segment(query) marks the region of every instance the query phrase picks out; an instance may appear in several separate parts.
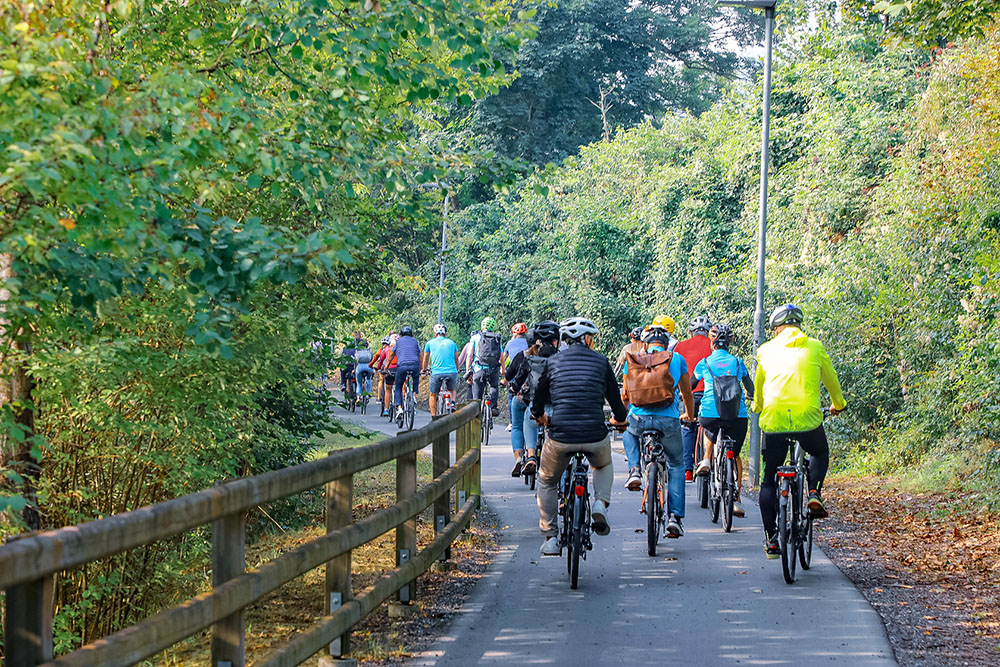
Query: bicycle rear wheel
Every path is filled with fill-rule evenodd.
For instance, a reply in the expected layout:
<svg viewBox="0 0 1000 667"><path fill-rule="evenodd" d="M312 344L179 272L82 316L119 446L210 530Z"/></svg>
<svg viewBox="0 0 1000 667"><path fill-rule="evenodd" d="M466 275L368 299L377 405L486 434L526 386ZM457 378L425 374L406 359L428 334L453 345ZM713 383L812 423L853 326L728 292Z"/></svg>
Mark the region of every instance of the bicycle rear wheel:
<svg viewBox="0 0 1000 667"><path fill-rule="evenodd" d="M412 430L414 426L416 401L413 393L412 386L408 386L405 411L406 430Z"/></svg>
<svg viewBox="0 0 1000 667"><path fill-rule="evenodd" d="M780 554L784 579L789 584L794 583L796 575L796 561L797 557L795 516L794 503L796 499L792 497L795 493L794 486L785 482L782 489L782 496L779 509L778 526ZM790 492L788 496L784 495L786 491Z"/></svg>
<svg viewBox="0 0 1000 667"><path fill-rule="evenodd" d="M655 556L659 537L659 529L658 504L660 489L659 468L655 462L649 462L646 469L646 495L645 510L647 517L647 552L650 557Z"/></svg>
<svg viewBox="0 0 1000 667"><path fill-rule="evenodd" d="M490 411L491 409L486 400L482 400L481 417L481 445L484 447L488 445L490 432Z"/></svg>
<svg viewBox="0 0 1000 667"><path fill-rule="evenodd" d="M726 458L725 472L722 480L723 486L722 491L723 519L723 527L725 532L731 532L733 523L735 476L733 460Z"/></svg>
<svg viewBox="0 0 1000 667"><path fill-rule="evenodd" d="M575 590L578 586L579 566L583 548L583 534L584 508L585 504L584 499L573 494L573 519L569 555L570 579L571 589Z"/></svg>
<svg viewBox="0 0 1000 667"><path fill-rule="evenodd" d="M720 484L718 478L720 473L715 461L713 461L711 471L706 477L709 482L709 500L710 518L713 523L717 523L719 518L722 502Z"/></svg>

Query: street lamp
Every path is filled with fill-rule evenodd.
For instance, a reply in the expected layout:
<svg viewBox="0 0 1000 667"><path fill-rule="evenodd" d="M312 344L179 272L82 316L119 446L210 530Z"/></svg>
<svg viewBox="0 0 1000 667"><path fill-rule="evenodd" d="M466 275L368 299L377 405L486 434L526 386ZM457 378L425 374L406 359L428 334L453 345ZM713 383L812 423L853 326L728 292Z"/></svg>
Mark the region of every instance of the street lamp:
<svg viewBox="0 0 1000 667"><path fill-rule="evenodd" d="M769 147L770 104L771 88L773 34L774 29L776 0L717 0L717 6L740 7L765 10L766 46L765 62L761 151L760 194L758 238L758 256L756 302L754 317L754 349L758 349L763 342L764 332L764 316L763 299L765 287L765 272ZM761 445L761 434L758 415L754 413L751 417L749 473L752 488L756 489L759 484L759 468Z"/></svg>
<svg viewBox="0 0 1000 667"><path fill-rule="evenodd" d="M423 190L430 191L439 189L445 192L442 226L441 260L439 278L439 290L437 323L443 323L444 282L445 278L445 254L447 247L446 243L447 221L449 211L450 195L446 183L438 182L424 184L420 186Z"/></svg>

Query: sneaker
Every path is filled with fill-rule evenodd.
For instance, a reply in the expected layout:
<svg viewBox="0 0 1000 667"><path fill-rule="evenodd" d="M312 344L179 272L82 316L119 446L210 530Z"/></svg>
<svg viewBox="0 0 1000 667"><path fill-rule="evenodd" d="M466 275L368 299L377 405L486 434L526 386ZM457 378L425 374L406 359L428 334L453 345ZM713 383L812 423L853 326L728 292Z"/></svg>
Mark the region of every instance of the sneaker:
<svg viewBox="0 0 1000 667"><path fill-rule="evenodd" d="M745 517L745 512L743 507L739 500L735 500L733 506L733 516L736 517L741 518Z"/></svg>
<svg viewBox="0 0 1000 667"><path fill-rule="evenodd" d="M693 475L705 475L709 473L711 468L710 460L706 458L701 461L695 470Z"/></svg>
<svg viewBox="0 0 1000 667"><path fill-rule="evenodd" d="M807 507L812 518L825 518L829 516L817 490L810 491Z"/></svg>
<svg viewBox="0 0 1000 667"><path fill-rule="evenodd" d="M683 528L681 519L671 512L668 517L667 530L667 538L678 538L683 536Z"/></svg>
<svg viewBox="0 0 1000 667"><path fill-rule="evenodd" d="M525 461L522 470L522 475L526 475L535 474L537 470L538 461L536 456L528 456Z"/></svg>
<svg viewBox="0 0 1000 667"><path fill-rule="evenodd" d="M688 482L693 482L693 471L689 469L685 471L685 481Z"/></svg>
<svg viewBox="0 0 1000 667"><path fill-rule="evenodd" d="M511 471L511 477L517 478L521 476L522 472L522 458L518 458L515 463Z"/></svg>
<svg viewBox="0 0 1000 667"><path fill-rule="evenodd" d="M592 511L592 527L596 534L604 537L610 533L610 525L607 518L607 513L608 509L605 505L603 501L597 500L594 504Z"/></svg>
<svg viewBox="0 0 1000 667"><path fill-rule="evenodd" d="M540 549L541 556L557 556L561 555L561 549L559 546L557 537L547 537Z"/></svg>
<svg viewBox="0 0 1000 667"><path fill-rule="evenodd" d="M512 424L509 423L506 428L507 432L512 432Z"/></svg>
<svg viewBox="0 0 1000 667"><path fill-rule="evenodd" d="M764 550L767 558L770 559L775 559L780 558L780 549L777 535L775 535L768 540L765 540Z"/></svg>
<svg viewBox="0 0 1000 667"><path fill-rule="evenodd" d="M628 478L625 484L626 489L630 491L640 491L642 486L642 480L639 467L630 467Z"/></svg>

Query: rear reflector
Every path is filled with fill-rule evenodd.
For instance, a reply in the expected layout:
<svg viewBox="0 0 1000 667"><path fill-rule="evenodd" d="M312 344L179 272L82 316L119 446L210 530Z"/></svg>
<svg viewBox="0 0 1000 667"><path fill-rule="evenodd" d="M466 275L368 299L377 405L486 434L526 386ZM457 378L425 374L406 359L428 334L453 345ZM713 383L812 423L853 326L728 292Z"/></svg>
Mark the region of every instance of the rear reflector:
<svg viewBox="0 0 1000 667"><path fill-rule="evenodd" d="M793 478L797 475L796 474L793 470L789 472L779 472L778 471L777 476L783 478Z"/></svg>
<svg viewBox="0 0 1000 667"><path fill-rule="evenodd" d="M734 454L733 450L728 450L727 449L726 454L727 459L732 460L734 459Z"/></svg>
<svg viewBox="0 0 1000 667"><path fill-rule="evenodd" d="M575 492L576 496L581 497L584 495L585 491L585 487L583 486L576 486L575 488Z"/></svg>

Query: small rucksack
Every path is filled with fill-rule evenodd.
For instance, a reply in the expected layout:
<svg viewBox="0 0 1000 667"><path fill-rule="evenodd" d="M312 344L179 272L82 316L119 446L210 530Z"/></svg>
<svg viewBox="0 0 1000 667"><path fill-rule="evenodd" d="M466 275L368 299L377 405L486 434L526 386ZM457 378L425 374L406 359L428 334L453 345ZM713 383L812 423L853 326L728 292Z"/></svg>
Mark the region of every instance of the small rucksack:
<svg viewBox="0 0 1000 667"><path fill-rule="evenodd" d="M658 351L645 354L626 352L627 370L623 385L623 396L630 404L638 407L651 408L671 405L674 400L675 382L670 372L670 366L674 352Z"/></svg>
<svg viewBox="0 0 1000 667"><path fill-rule="evenodd" d="M521 394L529 404L534 400L534 396L539 382L547 367L547 358L536 355L524 357L523 362L528 364L529 372L527 377L521 388Z"/></svg>
<svg viewBox="0 0 1000 667"><path fill-rule="evenodd" d="M712 372L710 364L706 361L706 368L713 381L713 392L716 408L720 419L728 420L737 418L739 414L739 409L742 393L738 376L730 375L716 375ZM739 371L739 362L737 362L737 374Z"/></svg>
<svg viewBox="0 0 1000 667"><path fill-rule="evenodd" d="M491 332L481 332L476 353L476 361L479 365L490 368L498 367L502 349L502 342L499 334Z"/></svg>
<svg viewBox="0 0 1000 667"><path fill-rule="evenodd" d="M370 349L366 348L359 348L356 353L356 360L357 364L362 365L366 365L371 363L373 357Z"/></svg>

